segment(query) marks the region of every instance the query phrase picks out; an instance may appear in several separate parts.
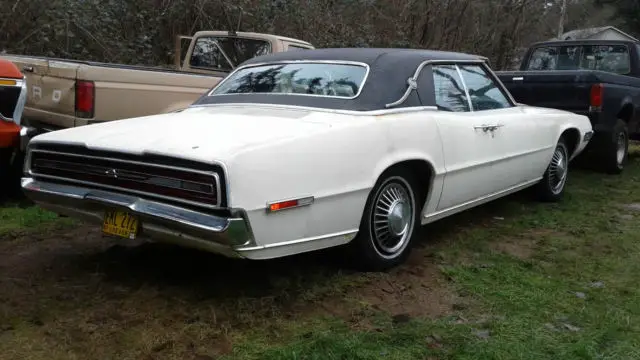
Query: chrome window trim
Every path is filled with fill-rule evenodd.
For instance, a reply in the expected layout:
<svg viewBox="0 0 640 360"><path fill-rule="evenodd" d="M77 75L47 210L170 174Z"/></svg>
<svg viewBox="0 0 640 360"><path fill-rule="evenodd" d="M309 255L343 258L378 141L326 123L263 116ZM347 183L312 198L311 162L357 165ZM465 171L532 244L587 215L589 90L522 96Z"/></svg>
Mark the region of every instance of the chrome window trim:
<svg viewBox="0 0 640 360"><path fill-rule="evenodd" d="M484 60L477 59L479 60L426 60L419 64L416 69L413 76L407 80L408 87L402 97L396 101L385 105L386 108L394 107L400 105L405 102L410 95L412 90L417 90L417 84L419 76L424 68L428 65L437 64L447 64L468 63L483 63Z"/></svg>
<svg viewBox="0 0 640 360"><path fill-rule="evenodd" d="M367 82L370 72L370 66L363 62L354 61L326 60L283 60L281 61L262 62L260 63L250 64L238 67L223 79L212 89L208 92L206 96L222 96L245 95L265 95L288 96L300 96L324 98L332 98L346 100L352 100L358 98ZM237 72L247 68L281 64L327 64L342 65L359 66L365 68L365 74L362 80L357 93L351 97L346 97L331 95L301 94L295 93L244 93L222 94L213 94L213 92L232 77Z"/></svg>
<svg viewBox="0 0 640 360"><path fill-rule="evenodd" d="M482 66L487 72L492 79L496 82L497 86L507 98L507 99L513 107L517 107L519 105L518 104L506 87L492 69L484 63Z"/></svg>
<svg viewBox="0 0 640 360"><path fill-rule="evenodd" d="M230 107L238 107L243 108L248 106L263 107L267 107L277 109L286 109L306 111L325 112L335 114L357 116L380 116L398 114L425 111L438 111L437 106L417 106L389 109L367 110L362 111L352 110L331 109L325 108L296 105L260 103L222 103L220 104L203 104L193 105L188 108Z"/></svg>
<svg viewBox="0 0 640 360"><path fill-rule="evenodd" d="M87 155L82 155L70 153L37 149L30 149L27 160L25 164L27 174L33 177L47 178L53 180L64 181L91 186L99 187L146 196L154 197L160 199L177 202L194 206L203 207L209 209L224 209L220 206L222 201L221 194L220 178L217 173L167 165L161 165L129 160ZM42 174L32 171L32 157L33 153L45 153L69 156L80 158L120 162L135 165L149 166L159 168L172 170L190 172L213 177L216 185L216 204L214 205L193 201L142 191L128 189L120 187L68 178ZM227 179L226 189L227 199L227 208L230 208L228 193L229 193L228 178ZM226 175L226 168L221 167Z"/></svg>
<svg viewBox="0 0 640 360"><path fill-rule="evenodd" d="M490 68L486 64L487 59L483 57L480 59L458 60L428 60L424 61L418 65L412 77L407 80L408 87L402 97L396 101L385 105L386 108L394 107L402 104L407 100L413 90L417 90L418 79L425 66L437 64L449 64L457 66L460 64L472 64L479 65L485 69L492 79L496 82L496 86L505 94L512 107L517 106L515 101L504 85ZM465 90L468 95L468 91L465 85ZM462 79L462 80L464 84L464 79Z"/></svg>
<svg viewBox="0 0 640 360"><path fill-rule="evenodd" d="M452 65L454 66L462 84L467 100L467 101L469 108L469 112L474 112L475 110L471 101L469 91L466 82L463 77L460 68L457 64Z"/></svg>

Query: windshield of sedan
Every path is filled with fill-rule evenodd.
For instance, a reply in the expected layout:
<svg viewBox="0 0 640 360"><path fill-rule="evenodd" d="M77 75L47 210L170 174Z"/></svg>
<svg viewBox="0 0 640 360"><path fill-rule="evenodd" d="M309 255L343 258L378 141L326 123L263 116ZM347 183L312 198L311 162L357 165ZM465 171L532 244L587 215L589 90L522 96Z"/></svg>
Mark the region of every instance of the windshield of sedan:
<svg viewBox="0 0 640 360"><path fill-rule="evenodd" d="M597 70L621 74L625 74L630 72L630 57L628 49L626 45L609 45L551 46L545 45L534 50L528 62L526 70Z"/></svg>
<svg viewBox="0 0 640 360"><path fill-rule="evenodd" d="M327 63L297 62L295 63L281 63L253 66L241 69L231 75L224 80L209 94L210 96L221 95L255 93L305 95L347 98L355 98L359 93L366 79L367 69L364 65L340 63Z"/></svg>

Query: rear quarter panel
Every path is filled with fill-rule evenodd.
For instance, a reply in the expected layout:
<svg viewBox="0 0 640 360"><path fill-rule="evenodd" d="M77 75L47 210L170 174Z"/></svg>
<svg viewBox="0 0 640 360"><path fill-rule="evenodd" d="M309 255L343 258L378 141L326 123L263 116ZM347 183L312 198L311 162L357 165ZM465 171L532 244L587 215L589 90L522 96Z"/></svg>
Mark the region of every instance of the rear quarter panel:
<svg viewBox="0 0 640 360"><path fill-rule="evenodd" d="M442 169L443 162L442 151L436 125L421 113L398 115L366 116L328 115L337 119L329 130L308 136L304 136L246 150L233 157L227 164L231 206L246 209L259 246L352 231L357 231L368 195L382 172L393 164L409 159L421 159L435 164L435 169ZM269 214L265 210L268 202L299 198L309 196L316 197L312 205ZM442 188L434 185L438 196ZM431 184L420 184L426 188Z"/></svg>

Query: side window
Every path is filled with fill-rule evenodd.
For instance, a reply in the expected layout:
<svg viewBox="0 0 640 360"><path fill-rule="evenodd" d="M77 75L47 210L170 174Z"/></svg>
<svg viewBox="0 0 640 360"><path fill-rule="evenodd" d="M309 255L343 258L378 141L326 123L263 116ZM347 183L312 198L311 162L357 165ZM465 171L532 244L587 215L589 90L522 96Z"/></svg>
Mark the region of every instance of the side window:
<svg viewBox="0 0 640 360"><path fill-rule="evenodd" d="M433 65L432 68L435 97L436 106L437 106L439 110L457 112L466 112L470 111L468 101L462 82L456 69L455 65Z"/></svg>
<svg viewBox="0 0 640 360"><path fill-rule="evenodd" d="M488 110L506 108L513 106L497 84L483 67L479 65L460 65L459 67L470 97L474 111Z"/></svg>

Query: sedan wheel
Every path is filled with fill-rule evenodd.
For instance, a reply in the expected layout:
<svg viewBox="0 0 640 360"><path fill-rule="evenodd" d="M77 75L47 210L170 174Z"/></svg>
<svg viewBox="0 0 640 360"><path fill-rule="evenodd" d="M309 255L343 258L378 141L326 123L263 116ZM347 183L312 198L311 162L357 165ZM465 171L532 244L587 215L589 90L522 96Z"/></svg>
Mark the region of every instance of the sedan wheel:
<svg viewBox="0 0 640 360"><path fill-rule="evenodd" d="M404 262L409 254L413 240L418 232L420 223L420 206L423 198L413 175L409 170L398 168L385 172L378 181L370 194L365 207L358 234L350 245L351 250L351 259L356 260L362 270L383 271Z"/></svg>
<svg viewBox="0 0 640 360"><path fill-rule="evenodd" d="M398 256L406 246L413 231L415 200L408 183L402 178L398 177L388 178L384 185L377 193L375 200L375 205L370 213L370 230L375 249L379 253L381 257L390 258Z"/></svg>
<svg viewBox="0 0 640 360"><path fill-rule="evenodd" d="M538 195L541 200L554 202L560 200L564 192L569 170L569 153L564 138L561 138L557 144L550 162L544 174L542 181L538 184L537 189Z"/></svg>
<svg viewBox="0 0 640 360"><path fill-rule="evenodd" d="M566 148L561 146L557 146L552 158L548 171L548 179L550 191L554 194L558 194L562 192L564 188L566 182L568 171L568 158Z"/></svg>

